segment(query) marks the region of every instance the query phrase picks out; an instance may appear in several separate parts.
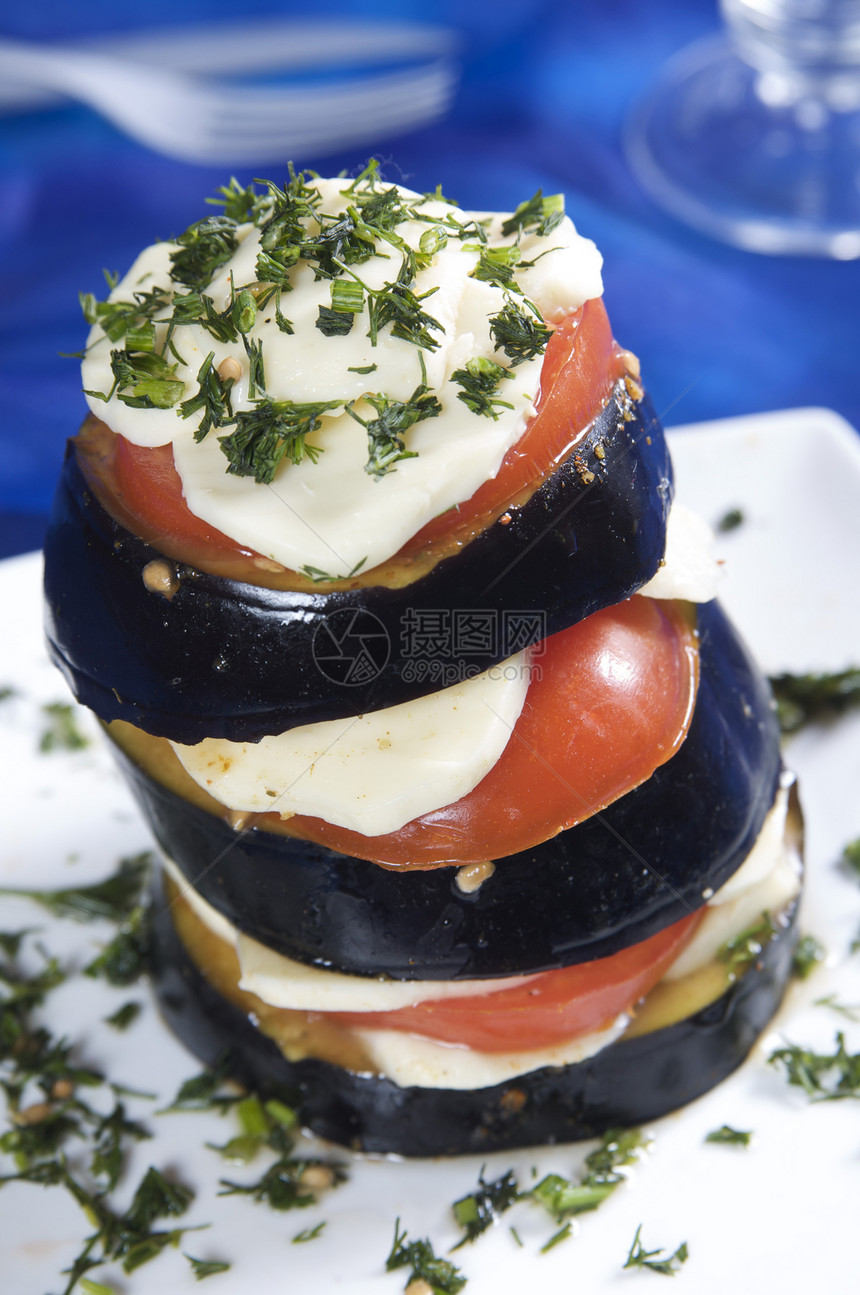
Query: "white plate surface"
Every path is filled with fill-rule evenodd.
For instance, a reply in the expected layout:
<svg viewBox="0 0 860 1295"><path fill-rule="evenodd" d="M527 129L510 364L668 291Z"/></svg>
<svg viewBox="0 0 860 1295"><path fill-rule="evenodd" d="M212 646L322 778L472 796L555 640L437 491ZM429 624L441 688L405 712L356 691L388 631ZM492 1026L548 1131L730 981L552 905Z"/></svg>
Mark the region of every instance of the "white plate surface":
<svg viewBox="0 0 860 1295"><path fill-rule="evenodd" d="M455 1256L474 1295L521 1295L525 1291L579 1291L604 1295L659 1278L621 1269L638 1223L648 1247L689 1245L690 1257L678 1279L698 1295L720 1295L737 1288L801 1295L814 1288L836 1293L857 1290L856 1204L860 1182L860 1103L848 1101L810 1105L765 1059L783 1039L830 1051L837 1030L844 1029L852 1051L860 1050L860 1026L813 1001L834 993L842 1003L860 1004L860 955L847 952L860 924L860 884L836 864L844 843L860 834L860 714L801 733L788 746L788 759L799 773L808 823L808 884L803 925L829 948L827 964L791 991L776 1023L738 1074L690 1107L651 1126L654 1150L598 1212L581 1217L570 1240L541 1255L554 1223L535 1206L520 1203L492 1231ZM671 436L680 496L714 522L732 505L742 508L746 522L717 541L726 572L722 597L768 671L831 669L860 661L860 440L844 422L827 410L799 410L676 430ZM440 1255L458 1239L449 1205L474 1187L483 1162L475 1159L415 1163L348 1158L349 1182L311 1209L280 1215L246 1199L217 1197L218 1176L256 1178L265 1164L229 1169L204 1143L225 1141L234 1126L211 1115L152 1116L153 1102L129 1103L157 1135L136 1149L121 1204L148 1163L173 1169L198 1190L188 1223L211 1223L182 1247L198 1257L229 1259L233 1267L201 1288L215 1295L270 1295L290 1291L379 1295L404 1289L405 1273L383 1271L397 1215L412 1238L429 1237ZM0 564L0 598L6 631L0 639L0 685L13 684L21 694L0 706L0 780L4 802L0 881L7 886L49 886L97 880L112 870L118 858L149 846L147 832L100 745L77 754L37 754L41 704L64 699L64 685L43 656L40 628L39 559L29 556ZM151 1005L125 1035L106 1029L102 1019L128 998L147 999L143 989L117 990L75 976L49 999L47 1023L80 1043L80 1058L127 1084L169 1098L198 1065L160 1023ZM58 1272L76 1255L87 1222L60 1190L15 1184L0 1192L0 1270L3 1288L16 1295L56 1295L65 1285ZM38 924L46 943L78 968L88 960L107 930L54 921L21 899L0 899L0 930ZM181 1255L171 1250L129 1277L109 1268L92 1273L127 1295L185 1295L199 1288ZM487 1180L514 1167L523 1185L551 1169L575 1177L590 1144L494 1155L485 1162ZM755 1132L749 1149L704 1145L705 1133L725 1123ZM326 1220L318 1239L294 1246L295 1234Z"/></svg>

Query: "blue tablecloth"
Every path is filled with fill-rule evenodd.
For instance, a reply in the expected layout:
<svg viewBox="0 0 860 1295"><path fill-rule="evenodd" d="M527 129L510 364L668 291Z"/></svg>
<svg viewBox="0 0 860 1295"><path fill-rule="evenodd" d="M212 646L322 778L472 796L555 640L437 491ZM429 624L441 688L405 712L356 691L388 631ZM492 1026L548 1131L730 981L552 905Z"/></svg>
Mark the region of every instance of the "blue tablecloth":
<svg viewBox="0 0 860 1295"><path fill-rule="evenodd" d="M343 14L440 21L463 33L463 78L454 109L443 122L381 145L388 175L423 191L439 184L466 207L509 208L538 189L563 193L577 227L597 241L605 256L605 297L617 338L640 355L648 386L668 425L802 405L829 405L860 427L860 400L855 377L860 338L860 264L764 257L737 251L692 232L659 211L637 185L623 156L622 129L630 109L670 53L719 26L714 0L567 0L463 0L355 0L351 4L330 0L324 11L333 23ZM67 436L74 432L85 411L76 361L61 355L81 349L86 329L76 301L79 290L104 293L103 268L124 271L142 245L177 233L202 214L202 199L228 178L218 169L173 162L135 144L84 106L0 118L0 440L0 557L38 546ZM0 16L0 36L57 40L121 28L237 18L234 0L178 3L152 0L143 8L91 0L45 0ZM364 160L355 153L294 158L296 164L333 174ZM308 14L307 6L288 0L256 0L241 7L246 15Z"/></svg>

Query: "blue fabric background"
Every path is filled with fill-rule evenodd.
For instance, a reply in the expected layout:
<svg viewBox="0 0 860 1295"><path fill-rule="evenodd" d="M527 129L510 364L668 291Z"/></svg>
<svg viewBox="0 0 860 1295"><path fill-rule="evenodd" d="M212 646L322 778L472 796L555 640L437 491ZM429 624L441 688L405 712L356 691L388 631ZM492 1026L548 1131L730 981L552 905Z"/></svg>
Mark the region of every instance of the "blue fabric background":
<svg viewBox="0 0 860 1295"><path fill-rule="evenodd" d="M605 257L606 300L617 338L640 355L647 383L668 424L804 405L827 405L860 427L860 399L855 378L860 335L857 306L860 264L761 257L728 248L688 230L658 210L636 184L622 156L622 129L632 105L670 53L719 26L714 0L494 0L329 0L324 14L435 20L455 27L464 35L463 79L454 110L444 122L379 146L387 174L423 191L437 184L467 207L510 208L542 185L545 192L563 191L577 227L597 241ZM74 432L85 411L76 362L59 354L81 349L86 329L76 301L79 289L104 294L103 268L124 271L143 244L178 233L203 213L202 200L227 178L223 171L167 160L132 142L85 107L72 106L0 120L0 557L39 545L66 437ZM117 4L115 0L39 0L8 7L0 19L0 35L42 40L194 21L236 20L236 0L149 0L145 7ZM295 157L296 164L330 173L357 166L363 154ZM306 4L260 0L242 5L243 15L310 15Z"/></svg>

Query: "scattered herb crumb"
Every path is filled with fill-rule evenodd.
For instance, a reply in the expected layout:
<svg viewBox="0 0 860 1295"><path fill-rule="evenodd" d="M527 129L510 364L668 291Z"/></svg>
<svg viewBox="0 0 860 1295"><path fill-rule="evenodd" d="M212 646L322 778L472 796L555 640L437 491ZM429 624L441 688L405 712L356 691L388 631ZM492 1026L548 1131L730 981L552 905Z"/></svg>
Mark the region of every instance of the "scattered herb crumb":
<svg viewBox="0 0 860 1295"><path fill-rule="evenodd" d="M806 980L810 974L826 957L826 949L813 935L804 935L797 944L792 961L792 973L797 979Z"/></svg>
<svg viewBox="0 0 860 1295"><path fill-rule="evenodd" d="M860 1098L860 1053L850 1054L846 1048L844 1035L840 1032L836 1036L834 1050L831 1054L817 1053L797 1045L789 1044L772 1052L767 1060L772 1064L783 1069L788 1083L802 1088L812 1101L831 1100L846 1098Z"/></svg>
<svg viewBox="0 0 860 1295"><path fill-rule="evenodd" d="M307 1242L317 1238L321 1235L326 1225L326 1221L324 1219L314 1227L300 1231L292 1239L292 1244L298 1244Z"/></svg>
<svg viewBox="0 0 860 1295"><path fill-rule="evenodd" d="M75 710L71 704L58 702L44 704L41 709L46 723L39 740L39 752L46 753L60 750L73 751L83 749L89 745L89 740L78 728Z"/></svg>
<svg viewBox="0 0 860 1295"><path fill-rule="evenodd" d="M718 1144L748 1147L752 1139L752 1131L739 1130L725 1124L719 1128L708 1133L705 1138L705 1142Z"/></svg>
<svg viewBox="0 0 860 1295"><path fill-rule="evenodd" d="M548 1252L559 1244L569 1239L572 1234L572 1222L568 1221L543 1244L540 1248L540 1253L543 1254Z"/></svg>
<svg viewBox="0 0 860 1295"><path fill-rule="evenodd" d="M860 878L860 836L844 847L840 861L850 869Z"/></svg>
<svg viewBox="0 0 860 1295"><path fill-rule="evenodd" d="M464 1231L464 1236L452 1249L457 1250L468 1242L473 1241L496 1222L500 1215L521 1198L515 1174L510 1170L492 1182L485 1182L482 1169L475 1191L455 1202L452 1208L456 1222Z"/></svg>
<svg viewBox="0 0 860 1295"><path fill-rule="evenodd" d="M745 522L745 516L742 510L737 507L732 507L725 511L718 521L716 529L721 533L728 533L740 527Z"/></svg>
<svg viewBox="0 0 860 1295"><path fill-rule="evenodd" d="M648 1269L662 1275L674 1276L689 1257L688 1244L684 1242L670 1255L666 1255L662 1247L646 1251L641 1241L642 1223L637 1229L626 1260L623 1266L625 1269L632 1268Z"/></svg>
<svg viewBox="0 0 860 1295"><path fill-rule="evenodd" d="M202 1280L209 1277L229 1270L231 1266L229 1262L218 1260L200 1260L185 1253L185 1258L189 1261L194 1275L197 1280Z"/></svg>
<svg viewBox="0 0 860 1295"><path fill-rule="evenodd" d="M798 675L787 673L769 677L774 695L778 720L783 733L788 734L796 732L808 722L838 715L860 703L860 667L851 667L840 672Z"/></svg>
<svg viewBox="0 0 860 1295"><path fill-rule="evenodd" d="M838 1001L835 994L831 994L815 1000L813 1005L827 1007L854 1022L860 1021L860 1005L854 1004L855 1005L844 1004Z"/></svg>
<svg viewBox="0 0 860 1295"><path fill-rule="evenodd" d="M394 1238L390 1252L385 1262L386 1272L406 1267L411 1270L405 1290L414 1282L425 1282L437 1295L456 1295L466 1284L467 1279L451 1261L436 1256L428 1239L408 1242L406 1229L401 1232L399 1218L395 1222Z"/></svg>
<svg viewBox="0 0 860 1295"><path fill-rule="evenodd" d="M105 1023L115 1030L123 1032L138 1018L142 1010L142 1005L135 1001L129 1001L121 1006L117 1011L105 1019Z"/></svg>

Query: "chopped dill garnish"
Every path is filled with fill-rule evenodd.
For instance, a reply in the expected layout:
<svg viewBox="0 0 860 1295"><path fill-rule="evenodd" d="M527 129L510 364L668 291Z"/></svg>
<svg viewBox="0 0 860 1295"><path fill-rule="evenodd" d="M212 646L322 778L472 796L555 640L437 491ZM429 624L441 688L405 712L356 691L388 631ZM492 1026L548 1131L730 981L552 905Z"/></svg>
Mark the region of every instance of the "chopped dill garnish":
<svg viewBox="0 0 860 1295"><path fill-rule="evenodd" d="M687 1242L683 1242L671 1255L667 1255L662 1247L646 1251L640 1239L642 1224L638 1227L623 1267L627 1269L632 1268L645 1268L663 1275L674 1276L689 1257Z"/></svg>
<svg viewBox="0 0 860 1295"><path fill-rule="evenodd" d="M417 456L415 452L407 450L404 438L406 431L422 420L439 415L442 411L441 403L425 384L421 382L407 402L393 400L384 395L366 394L364 398L376 411L378 417L365 420L358 415L352 405L346 411L366 428L368 441L368 458L364 471L378 479L392 471L396 463Z"/></svg>
<svg viewBox="0 0 860 1295"><path fill-rule="evenodd" d="M147 881L153 857L150 851L125 858L120 861L117 871L104 881L87 886L46 890L28 890L0 887L0 894L21 896L35 901L59 917L82 921L102 919L119 923L128 919L139 904L144 887Z"/></svg>
<svg viewBox="0 0 860 1295"><path fill-rule="evenodd" d="M546 236L559 226L564 216L564 198L562 194L543 196L542 190L538 189L532 198L518 205L511 217L507 218L502 225L502 236L533 230L540 236Z"/></svg>
<svg viewBox="0 0 860 1295"><path fill-rule="evenodd" d="M218 1260L201 1260L185 1254L185 1258L190 1262L194 1276L198 1281L229 1270L231 1266L229 1262Z"/></svg>
<svg viewBox="0 0 860 1295"><path fill-rule="evenodd" d="M111 1015L105 1018L105 1023L115 1030L123 1032L141 1015L142 1005L135 1001L129 1001L124 1004Z"/></svg>
<svg viewBox="0 0 860 1295"><path fill-rule="evenodd" d="M543 322L538 312L530 303L524 302L525 309L509 296L502 311L492 317L490 327L496 350L503 350L514 366L534 358L545 350L551 331Z"/></svg>
<svg viewBox="0 0 860 1295"><path fill-rule="evenodd" d="M799 940L792 958L792 974L798 979L806 979L814 969L818 965L826 958L826 948L813 936L808 934L803 936Z"/></svg>
<svg viewBox="0 0 860 1295"><path fill-rule="evenodd" d="M457 383L461 389L458 393L458 398L475 414L497 419L501 408L513 409L512 404L497 397L496 393L501 382L511 377L510 370L486 357L477 357L468 361L465 368L456 370L452 373L450 380Z"/></svg>
<svg viewBox="0 0 860 1295"><path fill-rule="evenodd" d="M315 463L322 450L307 443L307 439L320 425L323 413L341 406L341 401L326 401L303 404L265 399L258 401L253 409L238 412L234 417L235 431L218 439L228 461L228 473L253 477L258 483L271 484L282 461L298 464L306 457Z"/></svg>
<svg viewBox="0 0 860 1295"><path fill-rule="evenodd" d="M41 706L41 712L47 723L39 738L39 752L46 753L59 750L73 751L82 749L90 745L89 740L78 728L75 708L69 703L54 702Z"/></svg>
<svg viewBox="0 0 860 1295"><path fill-rule="evenodd" d="M226 215L206 217L194 223L175 240L179 249L170 254L170 278L194 290L200 290L209 284L218 268L229 260L238 247L236 235L236 221Z"/></svg>
<svg viewBox="0 0 860 1295"><path fill-rule="evenodd" d="M769 677L776 702L777 716L783 733L793 733L809 722L839 715L860 704L860 667L853 666L840 672L798 675L786 673Z"/></svg>
<svg viewBox="0 0 860 1295"><path fill-rule="evenodd" d="M752 1141L752 1131L738 1130L725 1124L719 1128L708 1133L704 1140L708 1143L748 1147Z"/></svg>
<svg viewBox="0 0 860 1295"><path fill-rule="evenodd" d="M727 510L720 518L717 523L716 528L720 533L728 533L739 528L745 522L745 516L743 512L740 508L734 507Z"/></svg>
<svg viewBox="0 0 860 1295"><path fill-rule="evenodd" d="M512 1206L520 1197L517 1180L511 1169L497 1179L488 1183L484 1178L482 1169L475 1191L457 1200L452 1207L456 1222L464 1231L464 1236L451 1250L456 1250L467 1243L473 1241L496 1222L502 1213Z"/></svg>
<svg viewBox="0 0 860 1295"><path fill-rule="evenodd" d="M830 1054L821 1054L797 1045L790 1044L773 1051L768 1058L770 1064L783 1067L788 1084L803 1088L812 1101L833 1100L845 1098L860 1098L860 1053L850 1054L846 1048L844 1035L840 1031L836 1036L834 1052Z"/></svg>
<svg viewBox="0 0 860 1295"><path fill-rule="evenodd" d="M455 1265L448 1260L437 1257L428 1239L408 1242L405 1228L401 1233L399 1217L395 1224L393 1244L386 1260L386 1272L408 1267L411 1271L406 1285L423 1280L436 1292L440 1292L444 1295L456 1295L466 1284L466 1278Z"/></svg>
<svg viewBox="0 0 860 1295"><path fill-rule="evenodd" d="M769 913L765 912L757 923L727 940L718 950L717 957L727 965L733 975L742 971L757 961L766 945L777 930Z"/></svg>

